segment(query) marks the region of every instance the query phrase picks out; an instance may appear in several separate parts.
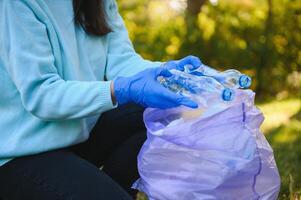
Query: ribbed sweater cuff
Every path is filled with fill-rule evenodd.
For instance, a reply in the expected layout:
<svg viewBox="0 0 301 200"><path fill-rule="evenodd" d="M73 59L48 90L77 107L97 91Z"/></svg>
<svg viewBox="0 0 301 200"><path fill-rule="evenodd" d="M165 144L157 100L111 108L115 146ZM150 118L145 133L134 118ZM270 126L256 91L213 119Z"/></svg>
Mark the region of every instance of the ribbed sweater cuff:
<svg viewBox="0 0 301 200"><path fill-rule="evenodd" d="M111 90L111 82L113 81L106 81L104 82L100 82L99 87L99 94L96 99L96 103L99 103L101 108L102 108L102 112L104 112L115 108L119 105L117 103L114 105L112 101Z"/></svg>

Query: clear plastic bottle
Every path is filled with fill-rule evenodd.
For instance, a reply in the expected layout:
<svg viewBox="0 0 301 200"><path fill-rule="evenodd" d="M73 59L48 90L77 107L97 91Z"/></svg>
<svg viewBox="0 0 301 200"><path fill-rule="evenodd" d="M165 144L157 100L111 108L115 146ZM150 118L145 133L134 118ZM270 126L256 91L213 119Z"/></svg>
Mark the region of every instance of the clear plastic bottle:
<svg viewBox="0 0 301 200"><path fill-rule="evenodd" d="M185 66L185 72L194 75L200 76L204 75L205 76L209 76L215 78L215 79L226 87L231 88L248 88L250 87L252 83L252 78L247 75L241 73L237 70L233 69L231 69L221 72L203 64L197 69L192 71L191 72L191 68L189 65Z"/></svg>
<svg viewBox="0 0 301 200"><path fill-rule="evenodd" d="M222 85L218 81L211 77L205 76L197 76L189 74L176 70L171 70L172 76L170 77L159 77L159 82L164 86L174 92L179 93L183 95L188 96L199 101L203 104L208 106L212 102L207 102L207 99L212 98L218 101L232 101L234 96L234 92L233 90Z"/></svg>

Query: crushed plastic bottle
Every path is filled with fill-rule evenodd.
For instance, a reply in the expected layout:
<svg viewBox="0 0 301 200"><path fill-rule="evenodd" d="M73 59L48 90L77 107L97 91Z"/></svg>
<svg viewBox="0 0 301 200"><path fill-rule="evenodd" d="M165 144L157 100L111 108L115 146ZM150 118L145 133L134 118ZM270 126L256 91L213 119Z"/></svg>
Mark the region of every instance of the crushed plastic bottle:
<svg viewBox="0 0 301 200"><path fill-rule="evenodd" d="M198 100L199 103L206 107L212 104L219 103L227 102L228 101L232 101L235 93L233 89L227 88L218 82L218 81L211 77L205 76L196 76L183 72L176 70L171 70L172 76L170 77L158 77L158 81L165 87L176 93L178 93L192 98Z"/></svg>
<svg viewBox="0 0 301 200"><path fill-rule="evenodd" d="M252 83L252 78L247 75L241 73L237 70L233 69L231 69L221 72L203 64L197 69L192 71L191 72L191 67L188 65L185 66L185 72L191 74L191 75L204 76L209 76L215 78L215 79L226 87L231 88L236 88L234 89L241 88L248 88L250 87Z"/></svg>

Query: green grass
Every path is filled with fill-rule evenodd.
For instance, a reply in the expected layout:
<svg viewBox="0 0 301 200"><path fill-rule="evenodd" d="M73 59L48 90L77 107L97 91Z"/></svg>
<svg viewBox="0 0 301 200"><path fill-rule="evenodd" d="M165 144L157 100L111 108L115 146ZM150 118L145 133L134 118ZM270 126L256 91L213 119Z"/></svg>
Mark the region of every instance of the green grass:
<svg viewBox="0 0 301 200"><path fill-rule="evenodd" d="M260 104L258 107L261 109L265 116L265 120L261 128L267 139L273 148L276 161L281 177L281 182L282 182L279 200L301 200L301 99L289 99L291 100L277 101L271 102L264 104ZM146 200L143 194L139 194L137 200Z"/></svg>
<svg viewBox="0 0 301 200"><path fill-rule="evenodd" d="M263 112L266 119L262 126L262 130L265 134L269 142L273 148L276 161L281 177L282 184L280 193L279 198L281 200L301 200L301 129L301 100L294 99L278 102L272 102L267 104L263 104L259 106Z"/></svg>

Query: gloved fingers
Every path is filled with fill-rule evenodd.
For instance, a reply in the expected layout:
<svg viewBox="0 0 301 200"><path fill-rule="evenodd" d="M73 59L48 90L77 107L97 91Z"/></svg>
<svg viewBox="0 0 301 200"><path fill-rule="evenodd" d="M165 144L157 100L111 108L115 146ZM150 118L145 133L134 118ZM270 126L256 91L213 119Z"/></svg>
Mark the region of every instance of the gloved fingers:
<svg viewBox="0 0 301 200"><path fill-rule="evenodd" d="M155 77L153 78L157 78L159 76L169 77L173 75L172 74L169 70L168 68L162 67L158 67L160 68L156 68L155 73Z"/></svg>
<svg viewBox="0 0 301 200"><path fill-rule="evenodd" d="M188 66L190 70L192 70L196 69L202 65L202 63L200 59L198 57L194 56L188 56L178 61L178 69L182 71L183 71L185 66Z"/></svg>
<svg viewBox="0 0 301 200"><path fill-rule="evenodd" d="M178 69L177 65L178 67L178 65L177 61L172 61L174 60L170 61L169 61L164 64L164 68L166 68L170 70L173 69Z"/></svg>
<svg viewBox="0 0 301 200"><path fill-rule="evenodd" d="M183 97L179 97L178 102L179 105L183 105L191 108L198 108L198 104L187 97L181 96Z"/></svg>
<svg viewBox="0 0 301 200"><path fill-rule="evenodd" d="M198 104L187 97L185 97L181 95L174 93L160 85L161 87L157 89L158 93L162 95L165 102L169 104L168 108L175 107L182 105L192 108L197 108L198 106Z"/></svg>

